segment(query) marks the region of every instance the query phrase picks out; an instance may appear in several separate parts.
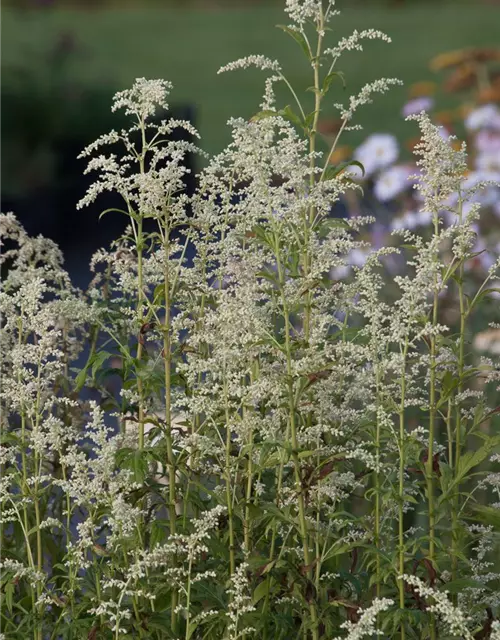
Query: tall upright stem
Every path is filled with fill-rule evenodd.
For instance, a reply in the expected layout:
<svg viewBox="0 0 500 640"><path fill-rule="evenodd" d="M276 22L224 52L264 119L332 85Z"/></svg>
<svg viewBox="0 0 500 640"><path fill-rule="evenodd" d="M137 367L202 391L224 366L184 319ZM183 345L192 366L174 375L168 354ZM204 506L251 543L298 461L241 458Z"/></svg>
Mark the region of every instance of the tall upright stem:
<svg viewBox="0 0 500 640"><path fill-rule="evenodd" d="M136 247L138 263L138 274L137 313L139 325L139 336L137 350L137 361L140 363L142 357L143 349L142 337L140 333L143 320L144 291L143 282L143 245L144 241L143 236L143 212L139 211L138 214L136 238ZM143 387L141 378L138 376L137 381L137 385L139 396L139 435L138 440L140 449L144 449L145 431L144 402L143 395ZM148 150L145 131L146 125L144 119L140 119L139 124L141 133L142 147L141 153L139 157L139 169L142 176L145 172L145 168L146 154Z"/></svg>
<svg viewBox="0 0 500 640"><path fill-rule="evenodd" d="M225 375L224 382L224 387L226 430L225 463L225 474L226 504L228 512L229 540L230 571L229 578L235 573L235 541L234 532L233 509L233 502L231 488L231 433L229 407L228 402L227 379Z"/></svg>
<svg viewBox="0 0 500 640"><path fill-rule="evenodd" d="M251 520L250 509L252 496L253 474L253 446L254 434L253 429L250 432L248 440L249 449L248 453L247 470L247 482L245 500L244 538L245 544L245 550L248 554L251 550ZM258 359L255 359L252 367L251 378L252 383L258 378L259 364ZM246 409L245 407L243 410L245 416Z"/></svg>
<svg viewBox="0 0 500 640"><path fill-rule="evenodd" d="M464 266L462 261L458 271L458 286L460 317L459 348L458 353L457 373L458 379L457 393L460 394L463 389L463 377L465 361L465 337L466 313L464 287ZM460 507L460 483L457 484L452 502L452 580L456 579L458 566L458 540L459 536L458 515ZM461 438L462 424L462 419L459 402L457 402L455 412L455 450L454 463L455 477L458 477L460 464L462 444ZM459 224L463 225L463 210L461 194L459 195ZM450 459L449 464L454 464Z"/></svg>
<svg viewBox="0 0 500 640"><path fill-rule="evenodd" d="M309 134L310 171L309 186L312 191L315 181L314 169L316 165L316 161L314 156L316 149L316 137L322 96L320 88L320 56L322 51L324 22L322 10L317 27L318 37L315 57L313 62L314 78L314 95L315 95L313 120ZM310 270L309 241L309 230L315 215L315 208L311 204L308 214L304 220L304 243L303 268L303 276L307 277ZM304 319L304 336L307 343L310 331L310 321L312 301L312 294L310 290L307 290L306 299Z"/></svg>
<svg viewBox="0 0 500 640"><path fill-rule="evenodd" d="M312 581L313 571L309 548L308 530L306 517L304 497L302 486L300 461L298 453L298 437L295 410L295 403L293 385L293 377L290 336L291 332L290 316L285 291L285 279L280 254L279 242L278 240L275 254L277 265L280 290L282 298L282 307L285 325L285 341L287 382L289 401L289 421L294 472L298 506L299 527L303 546L304 562L307 569L308 579ZM311 618L313 639L318 640L318 621L315 601L310 601L309 606Z"/></svg>
<svg viewBox="0 0 500 640"><path fill-rule="evenodd" d="M138 281L137 314L140 325L139 330L139 336L137 348L137 361L140 363L143 351L142 337L140 333L142 324L143 304L144 300L143 291L143 260L142 217L137 224L137 246L138 268ZM138 443L141 450L144 448L145 434L144 402L143 395L143 387L141 377L137 376L137 386L140 399L138 412L139 426Z"/></svg>
<svg viewBox="0 0 500 640"><path fill-rule="evenodd" d="M163 345L165 388L165 437L167 450L168 484L168 490L169 528L171 537L176 535L176 463L173 449L172 432L171 389L171 362L172 358L171 347L171 311L169 261L169 239L170 231L168 221L168 216L166 212L164 223L164 283L165 315L163 331ZM173 633L177 634L178 616L176 610L178 602L178 592L173 588L171 604L171 625Z"/></svg>
<svg viewBox="0 0 500 640"><path fill-rule="evenodd" d="M381 570L380 547L381 513L380 484L380 462L381 440L381 422L379 412L379 408L377 405L375 447L377 468L375 476L375 523L374 540L376 551L376 597L380 599L381 591ZM380 388L380 365L377 366L376 383L377 404L379 402Z"/></svg>
<svg viewBox="0 0 500 640"><path fill-rule="evenodd" d="M432 326L433 330L430 339L430 371L429 394L429 431L428 446L426 468L426 477L428 512L428 522L429 550L428 559L433 567L435 563L435 517L434 494L434 442L436 434L437 412L437 399L436 384L437 352L436 335L434 330L438 323L438 307L439 303L438 294L438 249L436 249L434 260L435 265L433 303L432 312ZM430 631L430 636L431 640L435 640L436 636L435 616L431 616ZM434 237L437 237L439 233L439 220L437 212L434 216Z"/></svg>
<svg viewBox="0 0 500 640"><path fill-rule="evenodd" d="M405 556L404 533L404 478L406 462L405 455L405 414L406 392L406 367L409 344L408 334L406 337L402 355L401 380L400 385L401 395L399 413L399 451L398 492L398 567L399 577L398 581L399 601L400 610L405 610L405 600L404 581L402 577L405 572ZM404 640L405 636L405 627L403 621L400 628L401 639Z"/></svg>

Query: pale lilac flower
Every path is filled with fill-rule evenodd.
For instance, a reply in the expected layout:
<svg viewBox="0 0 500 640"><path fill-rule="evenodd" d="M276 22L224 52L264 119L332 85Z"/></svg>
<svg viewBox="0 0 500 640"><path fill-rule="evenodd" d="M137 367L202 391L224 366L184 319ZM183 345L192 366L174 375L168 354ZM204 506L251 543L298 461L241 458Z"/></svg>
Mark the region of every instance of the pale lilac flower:
<svg viewBox="0 0 500 640"><path fill-rule="evenodd" d="M389 168L379 175L374 187L374 193L377 199L382 202L386 202L396 197L412 186L409 180L414 171L409 165L396 165Z"/></svg>
<svg viewBox="0 0 500 640"><path fill-rule="evenodd" d="M482 180L489 180L500 181L500 150L496 151L491 151L478 154L475 160L475 166L478 171L483 174Z"/></svg>
<svg viewBox="0 0 500 640"><path fill-rule="evenodd" d="M467 214L473 204L479 204L484 207L495 206L500 198L499 188L500 184L500 163L496 169L494 161L483 154L486 157L476 158L476 165L480 165L476 171L471 171L467 176L462 185L463 194L467 194L467 202L463 204L463 213ZM447 209L454 209L457 205L459 197L457 192L450 195L444 203ZM449 218L455 218L454 214L450 214ZM490 182L499 184L497 185L493 184L486 184ZM489 160L492 164L487 164ZM449 220L451 225L453 220Z"/></svg>
<svg viewBox="0 0 500 640"><path fill-rule="evenodd" d="M402 114L405 118L411 115L417 114L423 111L429 111L433 108L434 104L434 99L429 96L422 96L410 100L403 106L402 110Z"/></svg>
<svg viewBox="0 0 500 640"><path fill-rule="evenodd" d="M392 134L372 134L354 151L354 158L364 166L365 170L365 177L369 177L376 172L389 166L398 159L399 152L399 148L397 140Z"/></svg>
<svg viewBox="0 0 500 640"><path fill-rule="evenodd" d="M500 131L500 110L495 104L486 104L475 109L469 113L465 120L465 126L468 131L478 131L484 129L489 129L497 131Z"/></svg>
<svg viewBox="0 0 500 640"><path fill-rule="evenodd" d="M366 261L368 256L368 252L363 250L359 248L354 248L350 253L348 259L349 264L355 266L360 267L364 265Z"/></svg>
<svg viewBox="0 0 500 640"><path fill-rule="evenodd" d="M416 217L416 226L426 226L432 222L433 217L431 212L426 210L421 210L416 213L415 219Z"/></svg>
<svg viewBox="0 0 500 640"><path fill-rule="evenodd" d="M405 223L405 219L404 216L398 216L400 217L396 217L391 220L390 228L393 230L399 230L403 229L408 228Z"/></svg>
<svg viewBox="0 0 500 640"><path fill-rule="evenodd" d="M393 230L404 229L413 230L419 227L426 226L432 222L432 213L425 210L407 210L402 216L395 218L391 221L391 227Z"/></svg>
<svg viewBox="0 0 500 640"><path fill-rule="evenodd" d="M474 142L477 151L483 153L488 153L495 152L500 153L500 135L494 132L486 130L482 130L477 133Z"/></svg>
<svg viewBox="0 0 500 640"><path fill-rule="evenodd" d="M476 241L472 249L473 253L477 254L473 261L468 261L466 264L466 270L477 270L477 269L486 271L495 263L495 259L491 251L488 250L485 241L481 237L477 237Z"/></svg>
<svg viewBox="0 0 500 640"><path fill-rule="evenodd" d="M440 126L438 132L441 137L443 140L448 141L449 139L452 135L448 128L444 126Z"/></svg>

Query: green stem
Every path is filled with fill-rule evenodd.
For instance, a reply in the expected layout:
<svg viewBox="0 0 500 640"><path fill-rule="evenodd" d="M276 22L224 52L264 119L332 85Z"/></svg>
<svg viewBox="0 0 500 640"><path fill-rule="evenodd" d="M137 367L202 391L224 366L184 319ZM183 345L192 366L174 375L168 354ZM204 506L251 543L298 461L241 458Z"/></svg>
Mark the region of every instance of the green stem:
<svg viewBox="0 0 500 640"><path fill-rule="evenodd" d="M186 624L185 639L189 640L190 626L190 614L191 592L191 582L192 562L192 558L190 557L188 568L188 574L186 596Z"/></svg>
<svg viewBox="0 0 500 640"><path fill-rule="evenodd" d="M460 317L460 324L458 366L457 370L458 382L457 393L460 394L463 390L463 378L465 363L465 338L466 316L464 285L464 265L462 260L459 268L458 277L458 286ZM460 510L460 481L457 484L452 502L452 548L451 552L452 560L452 580L457 579L458 563L459 523L458 515ZM454 466L455 476L458 477L460 468L462 443L462 417L459 403L457 401L455 415L455 457ZM463 225L463 210L461 194L459 200L459 224ZM453 467L453 463L450 459L449 464ZM454 601L456 604L456 597Z"/></svg>
<svg viewBox="0 0 500 640"><path fill-rule="evenodd" d="M435 266L433 304L432 311L432 326L433 330L430 339L430 370L429 393L429 432L426 468L426 479L428 510L428 521L429 551L428 558L432 566L435 567L435 516L434 493L434 472L433 468L434 460L434 442L436 434L437 414L437 391L436 387L437 377L436 373L437 367L437 344L435 330L434 330L438 323L438 308L439 302L438 293L438 253L436 249L434 260ZM431 615L430 628L430 636L431 640L435 640L436 636L436 627L434 615ZM439 219L437 213L434 216L434 237L437 237L439 233Z"/></svg>
<svg viewBox="0 0 500 640"><path fill-rule="evenodd" d="M165 216L164 243L164 282L165 316L163 332L163 344L165 391L165 435L167 450L167 461L169 481L168 493L169 521L170 535L175 537L176 531L176 463L173 449L172 432L171 387L171 364L172 360L171 345L171 311L169 267L169 236L170 232L166 212ZM171 611L171 625L173 634L177 634L178 622L178 616L175 610L178 603L178 593L174 588L172 592Z"/></svg>
<svg viewBox="0 0 500 640"><path fill-rule="evenodd" d="M233 501L231 493L231 437L230 418L228 401L227 378L225 375L224 380L225 415L226 426L225 461L225 476L226 502L228 513L229 539L229 545L230 567L229 578L235 573L235 542L234 533L233 510Z"/></svg>
<svg viewBox="0 0 500 640"><path fill-rule="evenodd" d="M304 558L308 579L312 581L313 573L311 558L309 548L308 530L305 509L304 495L302 489L300 460L298 454L298 437L295 410L295 403L293 385L293 376L290 339L291 331L290 316L285 291L285 280L280 257L280 248L278 239L275 254L277 265L279 282L282 299L282 305L285 324L285 344L287 375L287 382L289 402L289 420L293 463L298 506L299 527L303 548ZM315 601L308 603L311 617L313 639L318 640L318 621Z"/></svg>
<svg viewBox="0 0 500 640"><path fill-rule="evenodd" d="M405 555L404 532L404 478L406 461L405 454L405 412L406 390L406 365L409 346L408 334L406 337L402 355L403 357L400 388L401 388L401 398L399 412L399 448L398 501L398 571L400 577L398 581L399 601L400 610L404 611L405 607L405 602L404 581L402 578L405 572ZM403 621L400 628L401 639L404 640L405 636L405 627Z"/></svg>
<svg viewBox="0 0 500 640"><path fill-rule="evenodd" d="M375 442L377 469L375 476L375 525L374 540L376 551L376 597L380 599L381 591L381 577L380 540L381 518L380 474L380 470L381 430L381 422L377 405L376 426L376 433ZM380 399L380 368L378 365L376 378L377 396L377 403Z"/></svg>

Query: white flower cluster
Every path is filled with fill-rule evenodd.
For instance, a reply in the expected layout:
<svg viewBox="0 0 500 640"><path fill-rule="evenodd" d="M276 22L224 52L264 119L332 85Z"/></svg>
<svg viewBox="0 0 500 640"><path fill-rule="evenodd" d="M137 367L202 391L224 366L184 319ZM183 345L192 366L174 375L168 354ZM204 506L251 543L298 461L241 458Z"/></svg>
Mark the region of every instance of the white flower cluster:
<svg viewBox="0 0 500 640"><path fill-rule="evenodd" d="M428 610L437 614L441 620L447 632L453 635L459 636L465 640L473 640L473 636L467 625L469 619L466 614L450 602L446 591L439 591L426 585L421 579L414 575L405 575L401 576L405 583L414 587L420 596L431 599L432 603L428 605Z"/></svg>
<svg viewBox="0 0 500 640"><path fill-rule="evenodd" d="M130 90L116 94L113 109L125 108L126 114L135 116L137 121L130 131L113 132L102 136L80 153L80 158L90 157L85 173L97 171L100 175L77 205L80 209L93 202L99 194L112 191L119 193L124 201L126 209L122 213L130 216L134 236L137 241L136 219L138 215L146 217L164 217L167 212L172 224L179 224L185 217L185 198L182 194L184 177L188 171L183 162L187 152L199 153L198 148L190 142L171 139L171 134L177 129L183 129L191 136L198 137L198 133L189 122L172 119L155 124L151 121L159 109L168 110L166 99L171 85L166 81L138 78ZM116 154L104 155L95 155L101 147L123 143L124 153L120 158ZM140 142L135 142L134 133L141 131Z"/></svg>
<svg viewBox="0 0 500 640"><path fill-rule="evenodd" d="M254 66L261 70L270 70L279 73L281 69L279 64L276 60L272 60L262 55L249 55L225 65L218 70L218 74L239 69L246 69Z"/></svg>
<svg viewBox="0 0 500 640"><path fill-rule="evenodd" d="M393 604L393 600L386 598L376 599L373 602L370 607L363 610L358 621L355 623L348 621L342 624L342 628L347 630L347 636L337 636L332 640L360 640L365 637L380 633L377 629L377 620L381 612L387 611Z"/></svg>
<svg viewBox="0 0 500 640"><path fill-rule="evenodd" d="M365 85L356 96L351 96L349 100L349 106L345 107L340 104L333 105L340 111L340 116L345 122L350 122L358 108L373 102L373 94L379 93L383 94L390 90L391 86L403 85L402 81L396 78L381 78Z"/></svg>
<svg viewBox="0 0 500 640"><path fill-rule="evenodd" d="M324 53L327 55L331 55L334 59L338 58L344 51L363 51L362 40L372 40L379 39L388 43L392 42L391 38L386 34L381 31L373 29L368 29L359 32L355 29L351 36L341 39L335 47L331 48L325 49Z"/></svg>
<svg viewBox="0 0 500 640"><path fill-rule="evenodd" d="M240 619L247 613L255 610L249 591L248 579L246 574L249 568L247 562L242 562L237 568L231 579L231 585L228 590L230 601L227 614L230 621L228 628L228 640L237 640L251 634L255 633L255 629L249 626L240 627Z"/></svg>
<svg viewBox="0 0 500 640"><path fill-rule="evenodd" d="M116 111L119 109L125 109L125 115L134 115L141 119L145 119L155 114L158 109L168 110L167 96L172 88L172 84L168 81L159 79L153 80L142 78L138 78L131 89L116 93L113 100L112 111Z"/></svg>
<svg viewBox="0 0 500 640"><path fill-rule="evenodd" d="M324 4L323 0L286 0L285 11L289 16L292 21L301 27L308 21L312 21L317 22L325 10L323 6ZM328 0L328 5L327 10L334 6L336 0Z"/></svg>
<svg viewBox="0 0 500 640"><path fill-rule="evenodd" d="M22 578L26 578L31 586L35 587L46 582L46 578L45 574L31 567L23 565L22 563L16 560L5 558L0 563L0 568L6 572L12 574L11 579L14 580Z"/></svg>
<svg viewBox="0 0 500 640"><path fill-rule="evenodd" d="M406 119L417 121L420 128L422 137L420 142L416 146L414 152L419 158L416 163L421 173L417 176L417 186L423 201L423 208L437 216L441 210L445 208L449 198L456 194L461 192L462 185L467 167L465 143L458 152L452 146L453 139L442 137L439 126L433 125L427 113L423 112L417 115L410 116Z"/></svg>

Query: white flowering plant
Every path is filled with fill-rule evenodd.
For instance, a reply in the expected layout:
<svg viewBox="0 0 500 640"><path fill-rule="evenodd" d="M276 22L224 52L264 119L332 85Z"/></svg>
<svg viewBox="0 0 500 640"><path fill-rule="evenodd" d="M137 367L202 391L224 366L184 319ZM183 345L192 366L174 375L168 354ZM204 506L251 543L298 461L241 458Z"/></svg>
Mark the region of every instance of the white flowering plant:
<svg viewBox="0 0 500 640"><path fill-rule="evenodd" d="M29 238L12 213L1 216L4 280L0 300L2 314L1 569L1 637L60 640L136 638L186 640L387 638L498 638L500 603L498 360L481 358L471 349L470 323L495 304L490 285L500 266L498 257L480 284L468 279L467 264L474 259L474 224L482 212L465 183L466 149L444 138L424 112L413 117L420 129L415 183L425 210L431 213L432 233L423 236L400 228L391 247L374 247L361 238L372 217L335 218L335 204L357 186L351 167L367 170L380 159L375 144L362 158L333 167L328 163L342 133L352 128L356 110L398 81L391 79L373 81L340 108L342 129L329 148L322 148L317 119L340 74L335 65L345 50L361 51L363 39L390 40L384 33L368 29L327 46L336 13L333 0L286 0L289 24L281 28L299 44L311 64L312 91L300 98L279 63L256 54L227 65L223 71L256 65L268 74L260 110L250 121L231 119L232 143L199 174L194 195L184 193L185 155L199 152L194 143L171 139L177 127L197 136L189 122L153 119L168 107L169 82L142 79L114 97L113 110L122 108L131 119L130 130L107 133L81 153L99 177L80 203L82 207L107 190L120 194L124 206L105 213L124 216L124 235L91 259L93 278L86 293L73 288L56 245L43 238ZM273 87L280 81L289 89L293 106L278 106ZM454 291L456 308L452 315L441 304L446 290ZM398 275L390 275L394 260L406 266ZM443 215L454 216L454 225L443 226Z"/></svg>

